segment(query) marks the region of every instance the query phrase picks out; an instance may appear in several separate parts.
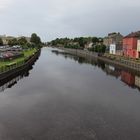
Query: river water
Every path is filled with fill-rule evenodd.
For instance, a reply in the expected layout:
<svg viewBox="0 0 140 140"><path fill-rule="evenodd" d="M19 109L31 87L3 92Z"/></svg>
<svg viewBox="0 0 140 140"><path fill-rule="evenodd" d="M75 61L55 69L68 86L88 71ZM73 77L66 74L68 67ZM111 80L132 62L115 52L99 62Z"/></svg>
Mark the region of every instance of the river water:
<svg viewBox="0 0 140 140"><path fill-rule="evenodd" d="M43 48L39 59L35 64L32 69L21 75L18 75L4 83L1 80L0 91L0 140L140 140L140 88L140 76L132 72L121 69L104 63L105 62L94 61L90 62L82 58L61 52L62 51L51 48Z"/></svg>

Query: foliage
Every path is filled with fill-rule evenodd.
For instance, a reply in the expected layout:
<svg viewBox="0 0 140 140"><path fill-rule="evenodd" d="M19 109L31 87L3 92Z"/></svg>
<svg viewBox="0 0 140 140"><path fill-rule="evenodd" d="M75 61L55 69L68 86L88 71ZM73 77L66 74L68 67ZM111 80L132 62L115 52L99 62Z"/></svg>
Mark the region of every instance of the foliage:
<svg viewBox="0 0 140 140"><path fill-rule="evenodd" d="M80 46L77 44L70 44L63 46L66 48L79 49L80 49Z"/></svg>
<svg viewBox="0 0 140 140"><path fill-rule="evenodd" d="M85 38L81 37L78 39L78 44L79 42L80 47L84 48L84 47L87 42L87 40Z"/></svg>
<svg viewBox="0 0 140 140"><path fill-rule="evenodd" d="M96 45L94 46L88 50L95 52L101 53L105 53L106 50L106 46L104 45Z"/></svg>
<svg viewBox="0 0 140 140"><path fill-rule="evenodd" d="M12 39L8 41L8 45L11 46L18 45L18 42L16 38Z"/></svg>
<svg viewBox="0 0 140 140"><path fill-rule="evenodd" d="M27 41L25 37L21 37L18 41L18 45L25 46L23 45L27 44Z"/></svg>
<svg viewBox="0 0 140 140"><path fill-rule="evenodd" d="M93 37L92 40L93 43L95 44L99 42L99 39L97 37Z"/></svg>
<svg viewBox="0 0 140 140"><path fill-rule="evenodd" d="M54 40L50 43L52 46L56 46L59 45L57 46L61 45L65 46L66 45L70 42L70 39L66 38L59 38L61 39L58 38Z"/></svg>
<svg viewBox="0 0 140 140"><path fill-rule="evenodd" d="M25 49L32 48L41 47L42 45L41 40L39 36L37 34L33 33L31 36L30 41L26 41L28 40L24 37L19 38L18 40L15 38L11 40L9 40L8 45L12 46L16 45L20 45L21 47Z"/></svg>
<svg viewBox="0 0 140 140"><path fill-rule="evenodd" d="M65 38L58 38L54 40L53 39L50 43L49 41L48 44L56 47L59 47L72 48L84 49L86 44L91 43L89 42L93 42L93 45L102 44L103 39L102 38L92 37L77 37L73 39Z"/></svg>
<svg viewBox="0 0 140 140"><path fill-rule="evenodd" d="M0 72L3 72L4 69L5 71L7 67L5 66L8 64L14 63L18 64L22 64L26 62L24 61L33 55L33 54L37 52L37 49L33 48L35 49L28 49L23 51L23 55L24 54L22 57L14 59L7 61L0 61Z"/></svg>
<svg viewBox="0 0 140 140"><path fill-rule="evenodd" d="M0 46L3 46L3 41L1 37L0 40Z"/></svg>
<svg viewBox="0 0 140 140"><path fill-rule="evenodd" d="M41 44L41 40L39 36L35 33L34 32L31 36L30 42L36 45L40 45Z"/></svg>

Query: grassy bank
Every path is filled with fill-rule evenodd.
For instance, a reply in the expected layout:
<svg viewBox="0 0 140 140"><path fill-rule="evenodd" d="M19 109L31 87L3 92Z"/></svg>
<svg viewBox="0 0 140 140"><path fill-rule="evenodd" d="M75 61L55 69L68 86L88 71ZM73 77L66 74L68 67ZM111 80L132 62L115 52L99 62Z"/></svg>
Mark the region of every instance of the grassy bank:
<svg viewBox="0 0 140 140"><path fill-rule="evenodd" d="M25 63L33 54L37 52L37 49L27 49L29 50L24 50L23 52L24 56L22 57L17 58L12 60L4 61L0 61L0 72L8 71L9 69L16 68L16 67L21 65Z"/></svg>

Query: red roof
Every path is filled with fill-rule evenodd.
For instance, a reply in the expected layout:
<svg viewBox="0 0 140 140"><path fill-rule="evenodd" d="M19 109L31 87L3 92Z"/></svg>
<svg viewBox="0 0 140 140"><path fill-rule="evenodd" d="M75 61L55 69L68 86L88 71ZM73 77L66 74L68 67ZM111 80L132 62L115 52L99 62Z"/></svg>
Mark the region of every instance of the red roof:
<svg viewBox="0 0 140 140"><path fill-rule="evenodd" d="M140 37L140 31L136 31L138 32L133 32L124 37L125 38L133 38L131 37L135 38Z"/></svg>

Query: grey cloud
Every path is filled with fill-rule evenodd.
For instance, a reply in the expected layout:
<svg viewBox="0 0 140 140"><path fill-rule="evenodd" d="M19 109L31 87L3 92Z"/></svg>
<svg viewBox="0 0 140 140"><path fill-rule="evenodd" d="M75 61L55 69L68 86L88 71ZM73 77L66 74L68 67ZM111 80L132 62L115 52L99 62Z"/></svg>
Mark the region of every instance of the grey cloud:
<svg viewBox="0 0 140 140"><path fill-rule="evenodd" d="M0 20L1 18L0 27L1 27L0 34L21 35L29 35L33 32L36 32L42 37L44 41L47 41L58 37L62 37L89 36L105 36L109 32L115 31L120 32L124 35L132 31L139 30L140 28L140 24L139 26L140 20L139 16L140 10L140 1L138 0L133 1L127 0L70 0L72 1L64 0L9 0L11 4L6 3L2 10L0 6Z"/></svg>

